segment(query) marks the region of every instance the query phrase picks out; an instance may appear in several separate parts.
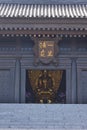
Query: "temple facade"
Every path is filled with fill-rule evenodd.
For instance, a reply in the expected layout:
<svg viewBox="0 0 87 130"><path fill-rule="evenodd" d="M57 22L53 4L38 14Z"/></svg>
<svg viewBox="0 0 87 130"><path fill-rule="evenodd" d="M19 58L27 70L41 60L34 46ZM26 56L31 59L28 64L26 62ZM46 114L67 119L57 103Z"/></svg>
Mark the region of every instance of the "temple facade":
<svg viewBox="0 0 87 130"><path fill-rule="evenodd" d="M57 1L53 2L45 1L39 4L39 0L35 1L28 2L27 0L19 2L9 1L4 0L0 2L0 103L53 103L76 104L87 104L87 5L86 1L76 1L72 3L69 1L61 1L57 2Z"/></svg>

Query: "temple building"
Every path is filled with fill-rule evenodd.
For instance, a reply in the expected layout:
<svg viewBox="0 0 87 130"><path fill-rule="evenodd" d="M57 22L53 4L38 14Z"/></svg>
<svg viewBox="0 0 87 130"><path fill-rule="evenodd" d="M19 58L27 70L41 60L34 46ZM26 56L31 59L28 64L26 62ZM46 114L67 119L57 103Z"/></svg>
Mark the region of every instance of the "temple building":
<svg viewBox="0 0 87 130"><path fill-rule="evenodd" d="M87 104L87 4L86 0L73 0L71 3L71 0L29 0L19 0L21 1L13 0L0 0L0 103L44 103L81 104Z"/></svg>

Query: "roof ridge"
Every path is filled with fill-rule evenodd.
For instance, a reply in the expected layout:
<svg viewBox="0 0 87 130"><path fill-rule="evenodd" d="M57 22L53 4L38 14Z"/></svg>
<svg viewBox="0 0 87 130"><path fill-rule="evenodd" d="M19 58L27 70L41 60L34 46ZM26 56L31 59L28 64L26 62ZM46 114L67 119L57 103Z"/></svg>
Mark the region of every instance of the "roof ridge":
<svg viewBox="0 0 87 130"><path fill-rule="evenodd" d="M16 3L14 4L18 3L22 4L20 3L25 4L55 4L53 3L58 4L62 4L60 3L64 4L68 3L67 4L69 3L70 4L75 4L79 3L80 4L87 3L87 0L72 0L74 1L70 0L19 0L21 1L15 0L0 0L0 3Z"/></svg>
<svg viewBox="0 0 87 130"><path fill-rule="evenodd" d="M69 4L70 3L64 3L52 4L30 4L26 3L28 4L22 3L0 3L0 4L13 5L11 4L16 5L14 4L21 5L87 5L87 3L75 3L77 4L73 3Z"/></svg>

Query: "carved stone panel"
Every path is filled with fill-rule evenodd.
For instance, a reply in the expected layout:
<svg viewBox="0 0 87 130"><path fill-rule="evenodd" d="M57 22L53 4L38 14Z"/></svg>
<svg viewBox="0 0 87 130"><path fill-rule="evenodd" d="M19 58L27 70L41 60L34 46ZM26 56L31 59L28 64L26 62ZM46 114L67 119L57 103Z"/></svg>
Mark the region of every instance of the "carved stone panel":
<svg viewBox="0 0 87 130"><path fill-rule="evenodd" d="M0 103L8 103L13 102L13 93L14 89L13 91L13 86L11 86L10 75L10 70L0 70Z"/></svg>

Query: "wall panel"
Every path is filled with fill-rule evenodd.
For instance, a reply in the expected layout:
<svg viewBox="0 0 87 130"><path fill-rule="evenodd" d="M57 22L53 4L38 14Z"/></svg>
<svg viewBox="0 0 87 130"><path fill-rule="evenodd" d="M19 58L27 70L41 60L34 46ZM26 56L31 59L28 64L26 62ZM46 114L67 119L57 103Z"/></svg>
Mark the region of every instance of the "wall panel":
<svg viewBox="0 0 87 130"><path fill-rule="evenodd" d="M11 86L11 81L10 70L7 70L4 69L0 70L0 103L8 103L13 102L14 98L14 89L12 85Z"/></svg>

